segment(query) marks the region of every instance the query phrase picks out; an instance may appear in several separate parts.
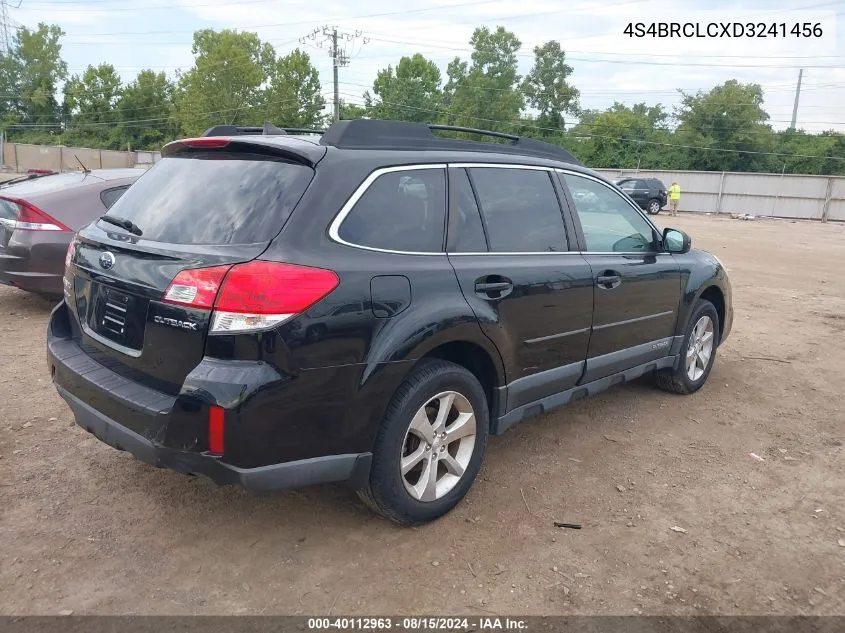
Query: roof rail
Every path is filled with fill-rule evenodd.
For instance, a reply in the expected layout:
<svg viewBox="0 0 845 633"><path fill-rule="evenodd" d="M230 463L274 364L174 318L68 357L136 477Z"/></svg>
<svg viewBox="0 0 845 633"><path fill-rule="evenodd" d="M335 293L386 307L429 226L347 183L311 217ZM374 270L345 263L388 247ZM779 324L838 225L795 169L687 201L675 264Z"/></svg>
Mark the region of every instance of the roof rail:
<svg viewBox="0 0 845 633"><path fill-rule="evenodd" d="M500 132L455 126L397 121L359 119L335 122L323 135L320 144L346 149L445 150L519 154L551 159L584 166L570 152L561 147L533 139ZM489 143L467 140L446 138L435 135L435 131L463 132L506 140L510 143Z"/></svg>
<svg viewBox="0 0 845 633"><path fill-rule="evenodd" d="M219 125L211 127L203 133L203 137L219 136L266 135L264 136L281 135L310 134L322 135L325 131L320 129L302 128L281 128L277 127L268 121L262 127L252 126Z"/></svg>

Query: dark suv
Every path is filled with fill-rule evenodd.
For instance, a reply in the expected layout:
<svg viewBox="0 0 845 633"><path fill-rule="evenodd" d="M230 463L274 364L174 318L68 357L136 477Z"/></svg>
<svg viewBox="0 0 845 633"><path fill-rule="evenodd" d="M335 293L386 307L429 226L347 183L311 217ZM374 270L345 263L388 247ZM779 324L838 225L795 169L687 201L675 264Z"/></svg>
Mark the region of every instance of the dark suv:
<svg viewBox="0 0 845 633"><path fill-rule="evenodd" d="M521 420L643 375L653 376L659 387L686 395L702 387L732 323L731 291L725 269L713 255L691 250L689 236L672 228L661 232L618 190L557 147L516 136L494 143L443 138L442 126L363 120L336 123L322 135L309 138L271 128L268 135L226 126L164 147L161 161L123 195L104 217L81 230L68 252L64 300L51 315L47 339L52 380L82 426L102 440L151 464L263 491L324 482L349 481L376 511L404 525L425 522L446 513L466 494L480 468L489 434L500 434Z"/></svg>
<svg viewBox="0 0 845 633"><path fill-rule="evenodd" d="M657 178L632 177L619 179L615 181L618 187L633 199L640 207L651 215L657 215L667 202L667 190L664 184Z"/></svg>

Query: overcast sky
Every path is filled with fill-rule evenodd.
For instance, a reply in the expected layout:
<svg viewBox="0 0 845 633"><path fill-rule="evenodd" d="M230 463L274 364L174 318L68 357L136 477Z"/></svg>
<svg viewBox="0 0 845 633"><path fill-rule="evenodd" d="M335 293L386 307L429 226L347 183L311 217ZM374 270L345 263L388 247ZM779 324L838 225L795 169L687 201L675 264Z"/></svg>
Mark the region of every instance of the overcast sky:
<svg viewBox="0 0 845 633"><path fill-rule="evenodd" d="M789 126L799 66L805 67L797 127L812 131L831 129L845 132L845 0L754 0L749 2L628 0L413 0L400 12L400 3L378 0L353 4L270 0L24 0L7 0L12 22L33 27L40 21L60 24L67 34L63 41L63 56L73 73L81 72L89 64L112 63L127 82L143 67L171 73L192 66L191 33L200 28L252 30L283 54L298 46L308 51L319 70L327 100L331 95L331 62L326 51L297 41L319 27L331 25L350 33L363 33L347 46L352 63L340 71L340 93L346 101L358 103L379 69L396 63L401 56L420 52L437 62L443 71L455 55L468 58L470 34L477 25L504 26L521 38L520 67L523 74L531 68L534 46L551 39L560 40L575 71L570 80L581 91L583 108L606 108L615 100L630 104L641 101L672 106L680 101L676 89L705 90L730 78L762 84L772 125L779 129ZM744 22L787 23L787 31L796 22L820 23L822 38L767 38L633 39L622 33L629 22L662 22Z"/></svg>

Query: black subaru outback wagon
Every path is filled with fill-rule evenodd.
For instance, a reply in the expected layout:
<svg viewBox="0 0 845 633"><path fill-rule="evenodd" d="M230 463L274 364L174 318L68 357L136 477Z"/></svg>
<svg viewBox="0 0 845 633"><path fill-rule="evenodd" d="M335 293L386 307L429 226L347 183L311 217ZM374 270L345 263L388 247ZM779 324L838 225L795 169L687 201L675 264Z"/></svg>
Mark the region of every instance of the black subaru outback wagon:
<svg viewBox="0 0 845 633"><path fill-rule="evenodd" d="M448 512L466 494L479 470L488 438L527 418L646 374L662 389L687 395L703 386L732 324L731 290L725 270L715 256L690 249L690 238L679 230L659 231L627 197L561 149L528 139L505 136L494 143L444 138L441 126L365 120L337 123L319 136L276 129L213 128L205 137L176 141L163 148L163 159L126 192L105 216L81 230L68 250L64 301L51 313L48 336L49 365L55 385L81 425L102 440L151 464L261 491L348 480L373 509L405 525L425 522Z"/></svg>

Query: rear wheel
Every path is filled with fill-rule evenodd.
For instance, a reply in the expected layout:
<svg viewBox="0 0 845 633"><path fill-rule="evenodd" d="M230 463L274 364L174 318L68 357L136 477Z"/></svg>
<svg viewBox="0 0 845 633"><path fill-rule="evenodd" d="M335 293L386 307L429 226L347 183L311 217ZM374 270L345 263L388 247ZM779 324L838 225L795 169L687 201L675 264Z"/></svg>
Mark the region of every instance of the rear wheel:
<svg viewBox="0 0 845 633"><path fill-rule="evenodd" d="M718 313L713 304L705 300L699 300L689 322L677 368L669 368L657 371L657 383L660 388L678 394L691 394L701 388L706 381L714 363L720 330Z"/></svg>
<svg viewBox="0 0 845 633"><path fill-rule="evenodd" d="M403 525L413 525L433 520L448 512L465 496L479 471L485 450L489 427L488 408L484 390L474 375L461 366L442 360L424 360L401 385L389 406L375 444L369 486L358 494L376 512Z"/></svg>
<svg viewBox="0 0 845 633"><path fill-rule="evenodd" d="M647 205L647 210L648 214L653 215L659 214L661 207L660 201L657 199L650 199Z"/></svg>

